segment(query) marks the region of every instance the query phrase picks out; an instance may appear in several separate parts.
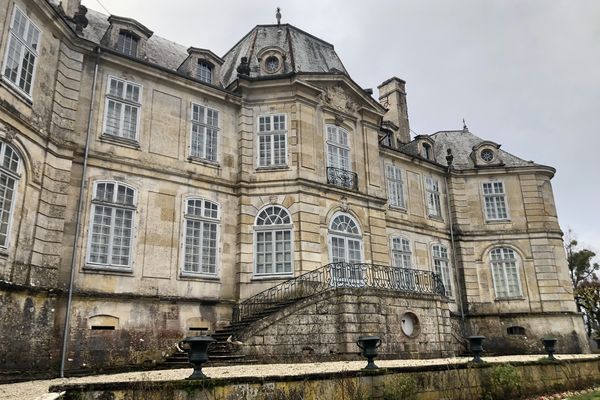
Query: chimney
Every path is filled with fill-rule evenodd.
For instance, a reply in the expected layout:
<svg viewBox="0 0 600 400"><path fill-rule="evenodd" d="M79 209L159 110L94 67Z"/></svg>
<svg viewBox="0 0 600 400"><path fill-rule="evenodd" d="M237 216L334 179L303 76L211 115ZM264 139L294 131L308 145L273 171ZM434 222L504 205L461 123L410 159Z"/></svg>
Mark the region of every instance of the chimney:
<svg viewBox="0 0 600 400"><path fill-rule="evenodd" d="M389 121L400 128L395 133L396 138L399 143L407 143L411 140L408 117L405 87L405 81L393 76L378 86L379 94L379 102L388 110L384 117L384 121Z"/></svg>
<svg viewBox="0 0 600 400"><path fill-rule="evenodd" d="M78 11L81 4L81 0L61 0L60 5L66 17L72 19L74 16Z"/></svg>

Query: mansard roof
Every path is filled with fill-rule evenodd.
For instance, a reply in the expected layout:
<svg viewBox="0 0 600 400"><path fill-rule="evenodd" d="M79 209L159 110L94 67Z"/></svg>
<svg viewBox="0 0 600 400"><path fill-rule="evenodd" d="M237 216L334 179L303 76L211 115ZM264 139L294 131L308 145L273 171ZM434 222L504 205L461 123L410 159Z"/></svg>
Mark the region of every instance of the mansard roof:
<svg viewBox="0 0 600 400"><path fill-rule="evenodd" d="M452 165L457 169L469 169L476 168L475 162L471 156L473 150L483 143L489 143L489 142L475 135L467 130L454 130L450 131L439 131L429 136L435 141L434 149L436 162L447 167L446 157L448 148L452 150L453 160ZM534 166L539 165L531 161L526 161L499 148L497 150L504 167L511 167Z"/></svg>
<svg viewBox="0 0 600 400"><path fill-rule="evenodd" d="M219 84L226 87L237 78L237 68L240 64L242 57L248 57L250 72L250 77L277 76L273 74L267 74L261 67L260 56L269 50L274 51L281 55L283 62L282 68L276 75L299 72L348 74L345 67L336 53L333 45L289 24L279 25L259 25L255 27L236 44L222 57L224 62L220 71ZM147 41L144 61L175 71L188 57L188 47L168 40L153 34ZM89 41L100 44L102 38L109 27L109 16L90 9L87 13L88 25L82 32L82 36Z"/></svg>
<svg viewBox="0 0 600 400"><path fill-rule="evenodd" d="M261 68L259 57L265 51L271 49L281 53L284 58L284 68L280 73L308 72L313 73L347 73L346 69L336 53L333 45L307 33L289 24L279 25L258 25L245 36L230 50L225 54L222 75L223 85L227 86L237 78L236 68L240 63L242 57L248 57L251 77L258 77L267 75Z"/></svg>

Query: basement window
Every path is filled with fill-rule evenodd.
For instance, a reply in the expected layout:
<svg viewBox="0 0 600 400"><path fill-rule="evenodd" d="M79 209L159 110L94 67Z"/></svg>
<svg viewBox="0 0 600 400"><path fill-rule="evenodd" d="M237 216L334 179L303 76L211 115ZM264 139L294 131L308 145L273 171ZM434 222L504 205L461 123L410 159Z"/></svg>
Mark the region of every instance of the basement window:
<svg viewBox="0 0 600 400"><path fill-rule="evenodd" d="M525 328L520 326L512 326L507 328L507 334L510 335L518 335L525 336L526 334Z"/></svg>
<svg viewBox="0 0 600 400"><path fill-rule="evenodd" d="M115 330L115 326L99 325L92 325L91 328L91 330L95 330L110 331Z"/></svg>

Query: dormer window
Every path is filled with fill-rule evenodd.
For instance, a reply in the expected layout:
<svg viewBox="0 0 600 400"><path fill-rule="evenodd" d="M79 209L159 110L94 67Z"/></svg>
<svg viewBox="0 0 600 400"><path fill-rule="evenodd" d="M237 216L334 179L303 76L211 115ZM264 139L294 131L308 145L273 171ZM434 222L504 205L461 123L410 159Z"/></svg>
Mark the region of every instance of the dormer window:
<svg viewBox="0 0 600 400"><path fill-rule="evenodd" d="M212 65L207 62L204 60L199 60L198 63L196 71L196 78L201 81L204 82L208 83L212 83L212 77L213 69Z"/></svg>
<svg viewBox="0 0 600 400"><path fill-rule="evenodd" d="M422 146L422 155L425 159L430 160L431 160L431 145L427 144L428 143L423 143Z"/></svg>
<svg viewBox="0 0 600 400"><path fill-rule="evenodd" d="M137 57L137 53L138 45L139 38L135 35L128 31L121 31L118 36L117 44L116 46L116 50L126 55L133 57Z"/></svg>

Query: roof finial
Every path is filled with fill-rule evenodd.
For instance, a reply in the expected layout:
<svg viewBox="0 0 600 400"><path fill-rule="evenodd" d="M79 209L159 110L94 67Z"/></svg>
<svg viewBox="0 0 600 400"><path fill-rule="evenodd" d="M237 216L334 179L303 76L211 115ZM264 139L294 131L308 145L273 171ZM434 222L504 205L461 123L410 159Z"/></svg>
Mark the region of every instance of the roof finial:
<svg viewBox="0 0 600 400"><path fill-rule="evenodd" d="M280 7L277 7L276 12L277 10L276 15L277 23L278 27L280 25L281 17Z"/></svg>
<svg viewBox="0 0 600 400"><path fill-rule="evenodd" d="M463 132L468 132L468 128L466 124L464 117L462 120L463 122Z"/></svg>

